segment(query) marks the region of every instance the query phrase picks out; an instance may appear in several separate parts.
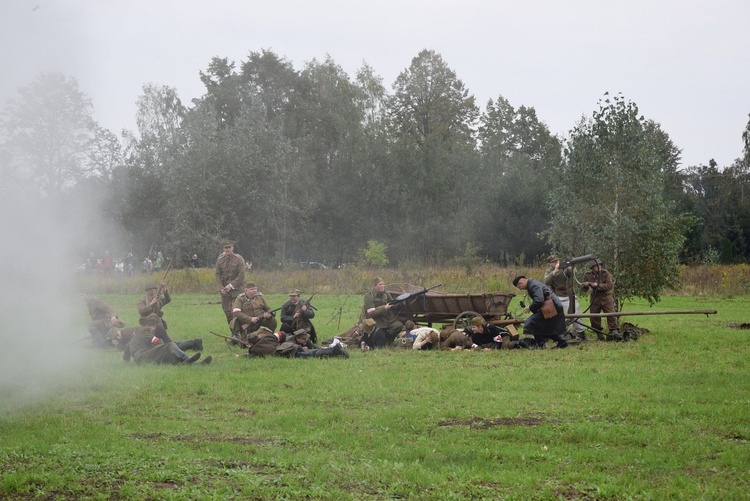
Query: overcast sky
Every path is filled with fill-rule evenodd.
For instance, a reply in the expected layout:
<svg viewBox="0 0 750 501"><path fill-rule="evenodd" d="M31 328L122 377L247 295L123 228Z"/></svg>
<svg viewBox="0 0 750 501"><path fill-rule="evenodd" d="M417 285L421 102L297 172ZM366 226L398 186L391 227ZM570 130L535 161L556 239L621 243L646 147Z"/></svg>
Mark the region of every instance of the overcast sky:
<svg viewBox="0 0 750 501"><path fill-rule="evenodd" d="M659 123L683 152L683 166L706 164L713 157L724 168L743 153L741 136L750 114L750 0L637 0L617 1L595 0L465 0L461 1L373 0L324 0L317 2L290 0L0 0L0 97L2 105L42 71L60 71L76 78L82 91L93 100L95 120L114 132L134 128L135 102L145 82L175 87L184 104L203 94L198 72L206 69L213 56L227 57L239 64L250 51L269 49L291 61L297 70L314 58L321 61L329 54L352 78L364 60L383 78L387 89L422 49L432 49L442 56L484 109L488 99L503 96L514 106L531 106L554 133L565 136L583 115L590 115L605 92L619 93L638 104L642 115Z"/></svg>

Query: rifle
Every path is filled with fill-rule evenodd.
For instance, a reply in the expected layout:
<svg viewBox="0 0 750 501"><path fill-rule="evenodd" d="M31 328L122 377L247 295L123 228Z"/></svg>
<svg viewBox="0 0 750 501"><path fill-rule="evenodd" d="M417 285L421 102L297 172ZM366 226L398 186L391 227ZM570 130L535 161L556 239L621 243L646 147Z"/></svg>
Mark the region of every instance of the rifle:
<svg viewBox="0 0 750 501"><path fill-rule="evenodd" d="M210 333L216 336L230 340L234 342L239 343L248 348L252 348L252 344L249 343L238 338L225 335L217 333L213 331L210 331Z"/></svg>
<svg viewBox="0 0 750 501"><path fill-rule="evenodd" d="M279 307L269 311L267 312L273 316L275 313L276 312L282 309L282 307Z"/></svg>
<svg viewBox="0 0 750 501"><path fill-rule="evenodd" d="M419 296L425 295L428 291L442 286L442 283L441 283L429 288L424 288L423 290L413 293L406 292L398 296L384 305L369 309L366 313L371 318L376 311L382 311L386 305L394 306L403 303L409 299L415 298Z"/></svg>
<svg viewBox="0 0 750 501"><path fill-rule="evenodd" d="M425 288L418 292L413 293L405 292L386 304L395 305L404 302L408 299L414 298L423 295L425 295L428 291L442 286L442 283L436 285L429 288Z"/></svg>
<svg viewBox="0 0 750 501"><path fill-rule="evenodd" d="M166 280L171 270L172 264L172 259L169 259L169 264L164 276L161 281L156 295L157 299L159 297L162 291L163 287L162 282L163 284Z"/></svg>
<svg viewBox="0 0 750 501"><path fill-rule="evenodd" d="M315 295L316 294L312 294L307 300L300 300L300 302L301 306L302 306L306 305L312 309L312 310L317 311L317 308L310 303L310 302L313 298Z"/></svg>

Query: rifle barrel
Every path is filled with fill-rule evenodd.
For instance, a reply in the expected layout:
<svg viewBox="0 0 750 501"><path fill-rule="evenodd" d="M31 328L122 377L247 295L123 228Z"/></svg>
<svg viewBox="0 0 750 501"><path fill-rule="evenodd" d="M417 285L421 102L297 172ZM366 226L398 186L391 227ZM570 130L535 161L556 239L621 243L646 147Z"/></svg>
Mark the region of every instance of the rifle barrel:
<svg viewBox="0 0 750 501"><path fill-rule="evenodd" d="M717 314L717 310L677 310L675 311L626 311L606 313L599 313L565 314L565 318L593 318L614 317L629 316L652 315L690 314L704 314L706 315Z"/></svg>

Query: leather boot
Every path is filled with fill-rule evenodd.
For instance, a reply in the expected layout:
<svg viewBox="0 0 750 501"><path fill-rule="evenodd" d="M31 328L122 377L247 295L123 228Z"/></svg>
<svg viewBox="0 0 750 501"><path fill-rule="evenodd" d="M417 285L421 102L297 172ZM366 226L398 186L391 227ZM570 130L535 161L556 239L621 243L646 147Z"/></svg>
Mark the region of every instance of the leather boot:
<svg viewBox="0 0 750 501"><path fill-rule="evenodd" d="M191 356L189 356L180 349L176 348L170 352L181 362L189 364L195 362L201 357L201 353L199 352Z"/></svg>
<svg viewBox="0 0 750 501"><path fill-rule="evenodd" d="M203 347L199 348L196 345L195 340L190 340L192 341L188 341L178 342L176 343L179 349L183 351L193 350L197 351L201 351Z"/></svg>
<svg viewBox="0 0 750 501"><path fill-rule="evenodd" d="M193 340L194 345L194 349L197 351L201 351L202 352L204 348L203 346L203 342L202 338L197 338Z"/></svg>
<svg viewBox="0 0 750 501"><path fill-rule="evenodd" d="M212 356L209 355L198 364L203 365L208 365L210 364L212 360Z"/></svg>

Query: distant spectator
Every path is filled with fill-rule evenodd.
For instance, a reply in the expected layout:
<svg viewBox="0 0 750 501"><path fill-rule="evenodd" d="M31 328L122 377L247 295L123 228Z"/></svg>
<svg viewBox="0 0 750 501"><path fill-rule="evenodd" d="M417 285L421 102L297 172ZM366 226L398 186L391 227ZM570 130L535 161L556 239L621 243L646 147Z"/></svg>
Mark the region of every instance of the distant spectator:
<svg viewBox="0 0 750 501"><path fill-rule="evenodd" d="M190 266L193 268L200 268L202 267L202 263L197 254L195 253L191 256L190 262Z"/></svg>
<svg viewBox="0 0 750 501"><path fill-rule="evenodd" d="M128 276L133 276L135 272L135 259L132 252L129 252L125 260L125 271Z"/></svg>
<svg viewBox="0 0 750 501"><path fill-rule="evenodd" d="M144 274L150 274L153 270L153 264L151 260L148 256L146 256L143 261L141 267L141 272Z"/></svg>
<svg viewBox="0 0 750 501"><path fill-rule="evenodd" d="M93 252L92 251L86 261L85 268L87 273L93 273L95 272L96 262L95 256Z"/></svg>
<svg viewBox="0 0 750 501"><path fill-rule="evenodd" d="M164 259L161 251L158 251L157 254L156 258L153 264L152 272L158 272L162 271L164 262Z"/></svg>
<svg viewBox="0 0 750 501"><path fill-rule="evenodd" d="M102 259L102 264L103 270L105 274L109 274L111 272L112 268L112 260L110 254L108 250L106 250L103 258Z"/></svg>

